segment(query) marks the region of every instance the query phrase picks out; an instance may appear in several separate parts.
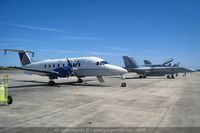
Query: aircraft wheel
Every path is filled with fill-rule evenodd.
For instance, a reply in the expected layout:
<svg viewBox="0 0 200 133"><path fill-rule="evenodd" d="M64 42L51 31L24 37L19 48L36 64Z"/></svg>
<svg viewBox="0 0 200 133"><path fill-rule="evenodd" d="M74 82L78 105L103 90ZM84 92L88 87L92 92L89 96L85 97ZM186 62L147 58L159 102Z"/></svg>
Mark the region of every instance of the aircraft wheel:
<svg viewBox="0 0 200 133"><path fill-rule="evenodd" d="M139 78L142 78L144 76L140 75L139 74Z"/></svg>
<svg viewBox="0 0 200 133"><path fill-rule="evenodd" d="M173 76L172 74L171 79L175 79L174 74Z"/></svg>
<svg viewBox="0 0 200 133"><path fill-rule="evenodd" d="M124 81L122 84L121 82L121 87L126 87L126 83Z"/></svg>
<svg viewBox="0 0 200 133"><path fill-rule="evenodd" d="M50 86L54 86L55 84L55 82L53 81L49 81L48 84Z"/></svg>
<svg viewBox="0 0 200 133"><path fill-rule="evenodd" d="M12 96L8 96L7 99L7 104L10 105L13 103L13 99Z"/></svg>
<svg viewBox="0 0 200 133"><path fill-rule="evenodd" d="M77 79L79 80L76 82L81 83L84 81L82 79Z"/></svg>
<svg viewBox="0 0 200 133"><path fill-rule="evenodd" d="M171 76L167 75L167 79L170 79L170 77Z"/></svg>

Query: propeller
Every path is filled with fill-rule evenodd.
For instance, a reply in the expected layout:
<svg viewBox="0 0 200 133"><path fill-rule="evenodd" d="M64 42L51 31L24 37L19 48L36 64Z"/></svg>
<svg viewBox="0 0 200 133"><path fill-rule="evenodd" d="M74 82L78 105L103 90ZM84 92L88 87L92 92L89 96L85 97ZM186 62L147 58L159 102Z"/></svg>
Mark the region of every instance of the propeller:
<svg viewBox="0 0 200 133"><path fill-rule="evenodd" d="M67 59L67 61L70 67L71 67L71 72L72 70L77 77L78 77L77 73L76 72L77 68L76 68L79 63L79 62L78 60L75 64L71 65L73 64Z"/></svg>

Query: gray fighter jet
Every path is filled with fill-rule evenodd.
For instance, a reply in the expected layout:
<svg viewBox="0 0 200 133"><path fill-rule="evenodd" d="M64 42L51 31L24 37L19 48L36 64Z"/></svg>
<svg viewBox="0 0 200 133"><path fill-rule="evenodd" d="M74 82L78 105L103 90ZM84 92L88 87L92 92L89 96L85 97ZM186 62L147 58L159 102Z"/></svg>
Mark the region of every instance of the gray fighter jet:
<svg viewBox="0 0 200 133"><path fill-rule="evenodd" d="M138 74L139 74L139 78L146 78L148 76L163 76L167 75L167 78L170 79L170 78L172 79L176 78L174 76L174 74L183 73L192 72L196 72L196 70L190 68L180 67L176 65L177 66L152 66L154 65L146 66L139 66L133 57L123 56L123 60L124 60L125 67L128 71L129 72L134 72Z"/></svg>

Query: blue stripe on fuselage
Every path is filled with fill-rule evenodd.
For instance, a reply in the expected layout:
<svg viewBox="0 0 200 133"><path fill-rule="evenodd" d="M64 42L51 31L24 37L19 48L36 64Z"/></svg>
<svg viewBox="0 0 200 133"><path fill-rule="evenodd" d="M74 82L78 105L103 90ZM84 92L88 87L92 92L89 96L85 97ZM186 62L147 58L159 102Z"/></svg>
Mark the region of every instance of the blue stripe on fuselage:
<svg viewBox="0 0 200 133"><path fill-rule="evenodd" d="M72 73L71 67L69 66L65 66L67 67L59 67L52 70L59 73L57 76L58 77L67 77L71 75Z"/></svg>

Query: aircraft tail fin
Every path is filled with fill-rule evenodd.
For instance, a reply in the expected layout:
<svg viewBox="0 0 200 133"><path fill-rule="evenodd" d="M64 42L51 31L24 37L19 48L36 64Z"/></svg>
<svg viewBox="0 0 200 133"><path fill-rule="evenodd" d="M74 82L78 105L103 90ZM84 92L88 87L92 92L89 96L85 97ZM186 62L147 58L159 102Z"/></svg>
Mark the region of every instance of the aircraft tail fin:
<svg viewBox="0 0 200 133"><path fill-rule="evenodd" d="M180 62L178 62L173 65L174 67L178 67L180 64Z"/></svg>
<svg viewBox="0 0 200 133"><path fill-rule="evenodd" d="M173 60L173 58L169 58L171 59L167 59L162 65L164 66L171 63Z"/></svg>
<svg viewBox="0 0 200 133"><path fill-rule="evenodd" d="M3 50L5 54L8 52L16 52L20 55L19 56L22 66L24 66L30 64L32 63L30 62L32 62L30 57L29 57L28 53L31 53L33 58L34 54L34 52L30 51L23 50L9 49L5 49Z"/></svg>
<svg viewBox="0 0 200 133"><path fill-rule="evenodd" d="M125 64L125 68L138 68L139 66L133 57L123 56L124 64Z"/></svg>
<svg viewBox="0 0 200 133"><path fill-rule="evenodd" d="M148 60L144 60L144 64L147 65L152 65L152 62Z"/></svg>

